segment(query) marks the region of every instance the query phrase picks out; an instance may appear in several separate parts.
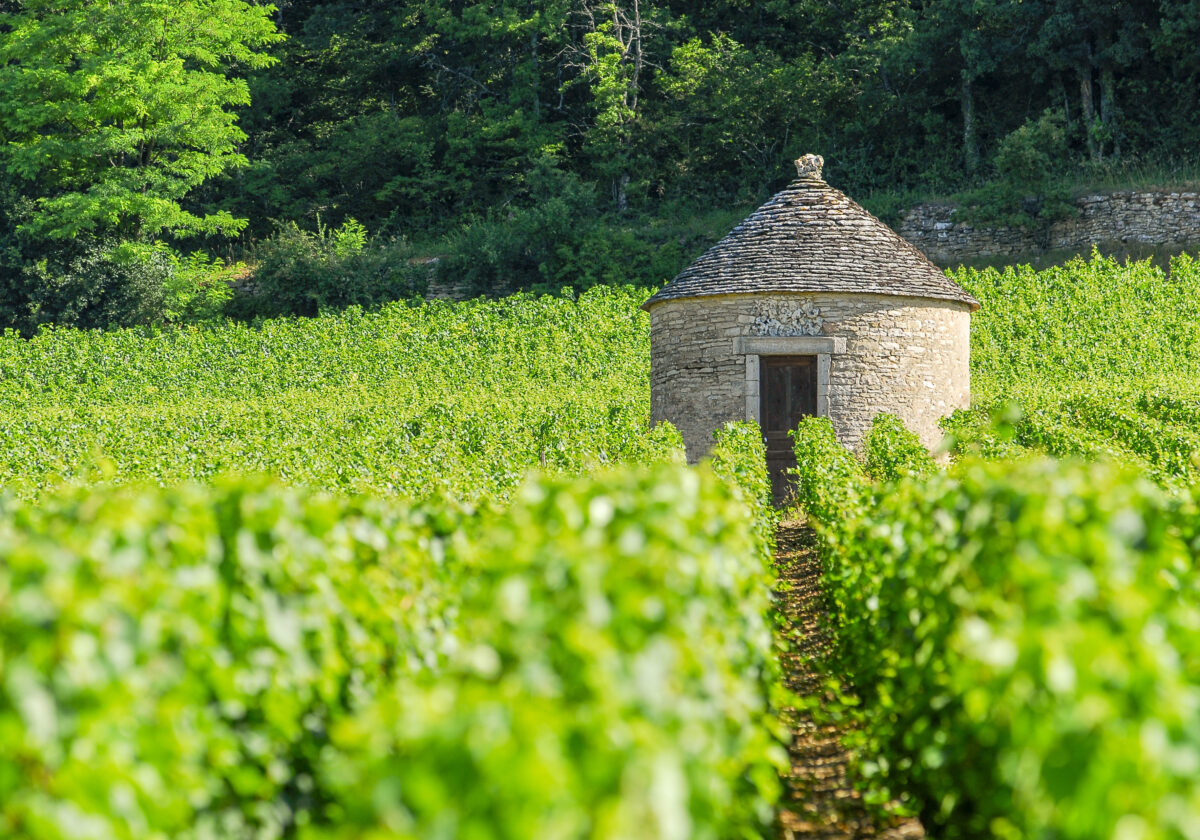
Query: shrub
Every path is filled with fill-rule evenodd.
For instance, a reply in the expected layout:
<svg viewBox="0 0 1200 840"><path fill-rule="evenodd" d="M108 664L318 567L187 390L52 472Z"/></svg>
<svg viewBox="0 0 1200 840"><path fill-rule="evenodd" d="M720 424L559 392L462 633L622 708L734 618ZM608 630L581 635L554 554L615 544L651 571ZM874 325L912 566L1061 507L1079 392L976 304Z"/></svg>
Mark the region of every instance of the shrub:
<svg viewBox="0 0 1200 840"><path fill-rule="evenodd" d="M1067 143L1065 119L1060 111L1048 109L1036 120L1028 120L999 141L994 161L997 177L985 185L960 193L957 197L960 210L956 214L956 221L978 225L1038 229L1044 230L1051 223L1077 214L1070 183L1058 177L1070 166L1071 158Z"/></svg>
<svg viewBox="0 0 1200 840"><path fill-rule="evenodd" d="M403 240L388 243L369 240L365 228L351 218L335 230L318 224L316 232L304 231L293 222L283 226L272 237L254 246L250 253L251 270L232 307L233 314L239 318L270 317L285 315L315 316L323 311L373 305L423 294L428 286L429 266L413 261L412 251Z"/></svg>
<svg viewBox="0 0 1200 840"><path fill-rule="evenodd" d="M28 317L24 325L14 323L28 332L45 323L99 329L162 322L166 302L164 287L175 266L166 250L132 250L116 242L81 239L47 257L25 266L24 275Z"/></svg>
<svg viewBox="0 0 1200 840"><path fill-rule="evenodd" d="M441 277L466 284L473 292L498 294L519 289L558 290L564 285L583 290L596 283L589 281L596 272L607 273L603 280L610 282L630 282L627 278L616 277L588 235L595 225L597 200L594 188L575 177L542 164L534 169L530 191L523 204L511 204L482 216L469 217L461 227L447 238L446 255L438 267ZM572 255L586 251L590 256L587 271L579 276L564 276L558 269L561 262L573 260Z"/></svg>
<svg viewBox="0 0 1200 840"><path fill-rule="evenodd" d="M663 241L650 241L637 223L620 217L602 216L576 207L557 197L530 208L517 208L471 220L446 241L446 256L437 265L440 277L465 284L475 293L501 294L524 288L539 292L556 292L565 286L581 291L600 285L634 284L657 285L667 281L685 265L689 255L668 232Z"/></svg>
<svg viewBox="0 0 1200 840"><path fill-rule="evenodd" d="M810 517L820 532L828 539L837 540L841 522L855 517L864 503L868 484L860 464L849 451L838 441L831 422L826 417L805 417L791 434L797 461L795 489L798 504Z"/></svg>
<svg viewBox="0 0 1200 840"><path fill-rule="evenodd" d="M83 237L66 243L31 243L16 235L6 241L0 234L0 327L14 329L29 337L48 324L94 329L204 321L220 318L231 294L230 281L244 267L228 264L197 251L184 257L163 242L143 243Z"/></svg>
<svg viewBox="0 0 1200 840"><path fill-rule="evenodd" d="M864 440L864 467L869 476L879 482L893 481L905 477L928 475L937 469L936 464L915 433L908 430L898 416L888 413L880 413L873 418L872 425Z"/></svg>
<svg viewBox="0 0 1200 840"><path fill-rule="evenodd" d="M185 256L179 255L159 243L154 249L165 254L171 267L164 278L162 322L172 324L193 324L217 320L223 315L233 294L233 283L247 271L243 263L228 264L201 251L195 251Z"/></svg>
<svg viewBox="0 0 1200 840"><path fill-rule="evenodd" d="M1019 189L1040 191L1050 178L1064 171L1071 162L1067 141L1066 121L1062 112L1055 109L1046 109L1037 120L1029 119L998 142L995 160L997 171L1001 178Z"/></svg>
<svg viewBox="0 0 1200 840"><path fill-rule="evenodd" d="M834 607L836 645L828 661L829 675L850 681L856 695L860 754L878 758L864 767L880 798L895 797L918 812L928 832L944 838L1007 838L1186 837L1200 818L1195 782L1200 763L1200 731L1195 724L1200 701L1200 605L1194 504L1181 506L1135 474L1109 466L1046 462L995 465L964 464L956 477L940 475L893 484L854 519L844 519L827 557L826 587Z"/></svg>
<svg viewBox="0 0 1200 840"><path fill-rule="evenodd" d="M445 280L465 284L476 293L501 294L520 289L556 293L565 286L581 292L599 285L661 286L741 219L743 212L723 206L715 210L684 202L655 215L601 213L595 190L574 177L560 174L534 189L524 205L513 204L483 216L472 217L446 238L437 273Z"/></svg>

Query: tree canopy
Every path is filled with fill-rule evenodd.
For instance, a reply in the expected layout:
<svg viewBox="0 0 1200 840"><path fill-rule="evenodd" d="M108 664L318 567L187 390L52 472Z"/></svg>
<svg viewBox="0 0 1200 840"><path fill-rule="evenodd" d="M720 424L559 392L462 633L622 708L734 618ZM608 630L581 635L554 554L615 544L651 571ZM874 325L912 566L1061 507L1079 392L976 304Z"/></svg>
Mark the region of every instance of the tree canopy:
<svg viewBox="0 0 1200 840"><path fill-rule="evenodd" d="M1200 70L1200 14L1193 4L1140 2L1108 5L1087 0L852 0L844 3L768 0L491 0L425 0L390 5L292 0L281 7L281 26L290 35L277 65L254 74L248 119L252 165L221 204L252 218L255 232L269 231L268 219L357 218L375 232L437 229L496 207L534 201L545 168L594 186L600 210L651 209L665 200L753 201L788 179L788 160L808 151L825 155L830 178L857 195L892 188L945 192L978 185L999 174L997 158L1006 138L1052 111L1063 124L1064 144L1054 164L1065 169L1125 160L1186 160L1200 148L1194 117Z"/></svg>
<svg viewBox="0 0 1200 840"><path fill-rule="evenodd" d="M281 0L274 6L239 0L0 0L0 159L0 267L29 287L9 293L36 322L66 308L33 299L49 277L88 277L91 245L170 239L268 265L279 288L345 276L347 261L360 263L362 290L406 288L392 267L439 257L439 272L474 289L663 282L739 215L791 179L790 160L810 151L826 157L826 179L856 197L894 208L919 196L974 190L993 196L978 206L999 215L1028 204L1047 218L1067 206L1061 196L1024 202L1075 178L1151 170L1193 173L1200 146L1195 116L1200 105L1200 4L1180 2L1061 0L422 0L378 4L351 0ZM358 261L327 247L344 225L395 251ZM345 289L332 297L305 287L287 295L317 309L335 300L372 301L382 292Z"/></svg>
<svg viewBox="0 0 1200 840"><path fill-rule="evenodd" d="M237 148L245 138L233 107L250 105L248 82L230 73L266 69L275 59L261 50L279 40L269 8L239 0L24 0L0 16L0 129L5 167L35 204L25 226L32 233L56 240L105 231L139 239L161 233L236 233L245 223L221 208L195 214L182 208L179 202L204 181L247 162Z"/></svg>

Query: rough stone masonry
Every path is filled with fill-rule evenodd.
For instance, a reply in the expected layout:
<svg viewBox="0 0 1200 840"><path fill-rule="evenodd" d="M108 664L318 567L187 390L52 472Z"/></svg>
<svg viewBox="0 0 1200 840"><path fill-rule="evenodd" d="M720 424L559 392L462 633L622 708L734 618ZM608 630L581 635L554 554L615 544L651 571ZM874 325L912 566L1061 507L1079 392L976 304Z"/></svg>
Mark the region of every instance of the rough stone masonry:
<svg viewBox="0 0 1200 840"><path fill-rule="evenodd" d="M883 412L897 413L928 448L935 448L943 437L937 421L956 409L969 407L969 310L966 305L950 301L867 294L823 293L803 295L738 295L667 301L652 309L651 344L654 349L651 384L653 422L669 420L681 431L691 461L707 453L713 444L713 431L728 421L757 419L758 353L738 353L739 338L749 337L758 313L766 306L812 304L821 311L821 336L843 340L831 342L825 411L844 445L857 449L876 414Z"/></svg>
<svg viewBox="0 0 1200 840"><path fill-rule="evenodd" d="M978 227L954 221L955 208L952 204L932 203L917 205L908 212L898 228L898 233L940 265L951 265L973 258L1022 255L1045 250L1077 250L1087 253L1094 244L1142 244L1176 246L1200 243L1200 193L1192 191L1124 191L1107 194L1089 194L1076 200L1076 216L1050 224L1042 231L999 227Z"/></svg>

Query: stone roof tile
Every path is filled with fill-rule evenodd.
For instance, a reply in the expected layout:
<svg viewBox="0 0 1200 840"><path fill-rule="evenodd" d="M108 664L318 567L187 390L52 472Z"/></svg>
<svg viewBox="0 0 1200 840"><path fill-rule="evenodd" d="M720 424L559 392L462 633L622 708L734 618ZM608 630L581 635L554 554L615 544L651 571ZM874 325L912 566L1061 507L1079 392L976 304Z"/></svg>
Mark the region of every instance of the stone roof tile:
<svg viewBox="0 0 1200 840"><path fill-rule="evenodd" d="M645 309L661 301L682 298L775 292L846 292L943 299L962 302L977 310L979 302L949 278L913 246L856 203L820 179L819 157L814 176L812 166L782 191L771 198L642 305Z"/></svg>

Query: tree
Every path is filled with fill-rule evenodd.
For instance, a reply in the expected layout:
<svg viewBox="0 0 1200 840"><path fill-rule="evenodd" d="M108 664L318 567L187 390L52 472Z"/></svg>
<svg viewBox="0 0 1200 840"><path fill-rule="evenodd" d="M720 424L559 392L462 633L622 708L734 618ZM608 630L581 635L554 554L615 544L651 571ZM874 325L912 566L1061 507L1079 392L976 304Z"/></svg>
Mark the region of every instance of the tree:
<svg viewBox="0 0 1200 840"><path fill-rule="evenodd" d="M697 189L713 192L723 185L731 196L747 202L763 198L781 180L790 180L789 152L792 159L800 153L792 142L809 143L821 118L811 56L802 55L788 62L769 50L750 51L727 35L719 34L707 39L694 37L674 49L667 68L656 78L663 97L658 133L667 139L660 144L683 177L691 180Z"/></svg>
<svg viewBox="0 0 1200 840"><path fill-rule="evenodd" d="M579 0L573 14L577 40L570 50L571 66L588 86L592 113L585 134L585 146L597 163L596 168L611 183L615 207L622 212L627 210L634 144L643 110L641 98L646 72L652 65L649 43L653 31L661 28L657 10L642 0Z"/></svg>
<svg viewBox="0 0 1200 840"><path fill-rule="evenodd" d="M1114 158L1122 156L1121 127L1117 121L1122 109L1118 99L1120 78L1142 64L1149 49L1149 33L1158 28L1159 8L1148 0L1117 4L1101 0L1053 0L1036 39L1031 44L1029 53L1054 71L1065 75L1073 73L1078 84L1080 117L1088 154L1094 162L1102 161L1108 149ZM1174 4L1163 3L1164 9Z"/></svg>
<svg viewBox="0 0 1200 840"><path fill-rule="evenodd" d="M225 211L198 215L183 208L180 201L205 180L246 162L237 145L245 139L231 108L249 103L248 84L234 74L273 62L263 49L281 39L271 18L275 7L236 0L26 0L10 4L0 18L0 137L4 165L34 204L22 227L31 235L50 240L71 239L81 234L146 241L160 234L234 233L245 223Z"/></svg>

